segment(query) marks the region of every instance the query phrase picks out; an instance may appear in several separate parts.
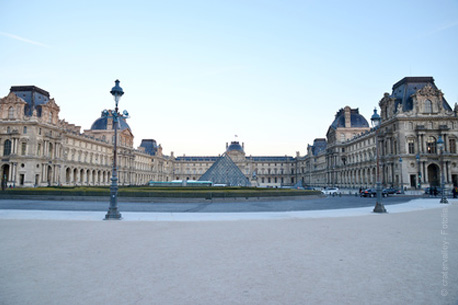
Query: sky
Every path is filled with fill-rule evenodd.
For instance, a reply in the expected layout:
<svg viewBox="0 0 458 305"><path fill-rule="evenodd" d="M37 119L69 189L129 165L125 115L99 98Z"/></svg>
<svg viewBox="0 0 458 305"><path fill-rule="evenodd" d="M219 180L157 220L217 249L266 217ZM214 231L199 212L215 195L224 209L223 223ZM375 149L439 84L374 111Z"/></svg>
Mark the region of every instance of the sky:
<svg viewBox="0 0 458 305"><path fill-rule="evenodd" d="M26 1L0 0L0 97L6 96L13 85L34 85L48 91L60 107L59 118L80 126L82 130L89 129L104 109L114 109L114 102L109 92L118 78L125 93L120 102L120 111L126 109L130 115L128 122L135 137L134 146L139 146L142 139L155 139L166 155L213 156L224 153L227 142L235 141L244 142L246 155L263 156L305 155L308 146L316 138L323 138L339 109L348 106L355 108L369 121L373 111L385 92L391 93L392 85L406 76L432 76L452 107L458 100L458 0L416 1L405 0L367 1L279 1L259 0L195 1L191 0L149 1Z"/></svg>

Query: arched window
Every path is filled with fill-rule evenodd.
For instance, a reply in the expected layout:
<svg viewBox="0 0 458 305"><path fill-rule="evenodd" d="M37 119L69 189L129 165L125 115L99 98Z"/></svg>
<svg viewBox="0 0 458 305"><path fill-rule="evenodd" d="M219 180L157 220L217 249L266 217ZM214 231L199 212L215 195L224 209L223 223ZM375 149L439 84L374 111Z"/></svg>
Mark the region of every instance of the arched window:
<svg viewBox="0 0 458 305"><path fill-rule="evenodd" d="M9 156L11 153L11 141L9 140L5 140L4 144L4 148L3 155L5 156Z"/></svg>
<svg viewBox="0 0 458 305"><path fill-rule="evenodd" d="M8 118L10 119L14 119L15 115L15 112L13 107L11 107L13 106L9 107L8 112Z"/></svg>
<svg viewBox="0 0 458 305"><path fill-rule="evenodd" d="M432 113L432 102L430 100L426 100L424 106L425 104L425 113Z"/></svg>
<svg viewBox="0 0 458 305"><path fill-rule="evenodd" d="M437 147L436 143L436 139L433 137L431 136L427 138L426 147L427 145L427 152L431 154L436 154L437 152L436 146Z"/></svg>

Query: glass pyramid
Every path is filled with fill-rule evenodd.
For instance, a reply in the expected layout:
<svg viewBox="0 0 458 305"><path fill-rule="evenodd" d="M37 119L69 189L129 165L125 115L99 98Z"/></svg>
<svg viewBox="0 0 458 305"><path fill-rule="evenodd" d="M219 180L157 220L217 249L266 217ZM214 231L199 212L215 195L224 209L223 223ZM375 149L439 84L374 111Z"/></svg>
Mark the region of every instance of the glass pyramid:
<svg viewBox="0 0 458 305"><path fill-rule="evenodd" d="M224 184L228 186L251 186L251 183L238 167L225 152L221 157L217 159L213 165L199 178L199 181L210 181L214 184Z"/></svg>

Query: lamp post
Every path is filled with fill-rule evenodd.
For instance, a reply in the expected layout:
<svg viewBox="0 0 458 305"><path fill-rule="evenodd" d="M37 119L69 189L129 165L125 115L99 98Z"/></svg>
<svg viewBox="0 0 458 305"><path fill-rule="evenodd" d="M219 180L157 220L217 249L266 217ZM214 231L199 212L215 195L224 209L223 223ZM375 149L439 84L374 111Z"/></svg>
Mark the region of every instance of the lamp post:
<svg viewBox="0 0 458 305"><path fill-rule="evenodd" d="M106 110L102 111L102 116L107 117L105 118L111 117L113 121L114 136L113 143L113 162L112 175L110 189L110 203L108 211L105 216L105 220L120 220L122 217L118 210L117 203L118 182L117 171L117 130L119 127L119 118L127 118L128 114L125 109L121 115L118 111L118 104L121 97L124 93L122 89L119 85L120 80L116 80L115 85L110 92L113 96L115 101L115 109L110 111Z"/></svg>
<svg viewBox="0 0 458 305"><path fill-rule="evenodd" d="M441 135L438 139L437 142L437 144L440 150L440 154L441 170L441 182L442 196L440 202L440 203L445 204L449 203L448 202L448 201L445 194L445 184L443 159L444 147L444 142Z"/></svg>
<svg viewBox="0 0 458 305"><path fill-rule="evenodd" d="M401 194L404 194L404 186L403 182L402 167L402 161L403 163L402 157L399 158L400 166L401 186Z"/></svg>
<svg viewBox="0 0 458 305"><path fill-rule="evenodd" d="M417 185L418 189L421 189L421 177L422 179L421 175L420 160L420 155L419 152L416 156L416 159L418 171L418 181Z"/></svg>
<svg viewBox="0 0 458 305"><path fill-rule="evenodd" d="M373 212L378 213L385 213L387 212L383 204L382 203L382 191L380 177L379 158L380 160L379 151L379 146L378 139L381 120L381 117L377 114L377 110L375 109L374 108L374 112L371 118L371 123L375 130L376 144L376 164L377 162L376 169L377 180L376 183L376 204L374 208Z"/></svg>

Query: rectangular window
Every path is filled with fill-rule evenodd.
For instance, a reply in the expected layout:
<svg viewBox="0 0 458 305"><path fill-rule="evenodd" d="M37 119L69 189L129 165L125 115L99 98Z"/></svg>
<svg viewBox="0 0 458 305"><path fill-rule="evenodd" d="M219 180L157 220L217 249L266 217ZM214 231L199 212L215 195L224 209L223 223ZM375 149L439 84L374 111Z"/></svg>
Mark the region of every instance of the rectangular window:
<svg viewBox="0 0 458 305"><path fill-rule="evenodd" d="M449 139L449 152L452 153L456 153L456 139Z"/></svg>
<svg viewBox="0 0 458 305"><path fill-rule="evenodd" d="M22 144L21 142L21 155L26 155L26 149L27 145L24 141Z"/></svg>
<svg viewBox="0 0 458 305"><path fill-rule="evenodd" d="M436 139L434 137L430 136L431 137L428 137L426 144L427 152L431 154L436 154L437 152L436 146L437 147L436 143Z"/></svg>
<svg viewBox="0 0 458 305"><path fill-rule="evenodd" d="M4 149L3 154L4 156L8 156L12 153L11 152L12 145L10 140L5 140L4 145Z"/></svg>
<svg viewBox="0 0 458 305"><path fill-rule="evenodd" d="M38 144L37 149L37 156L41 156L41 144Z"/></svg>
<svg viewBox="0 0 458 305"><path fill-rule="evenodd" d="M415 143L413 139L411 140L409 140L408 143L408 153L411 154L415 154Z"/></svg>

